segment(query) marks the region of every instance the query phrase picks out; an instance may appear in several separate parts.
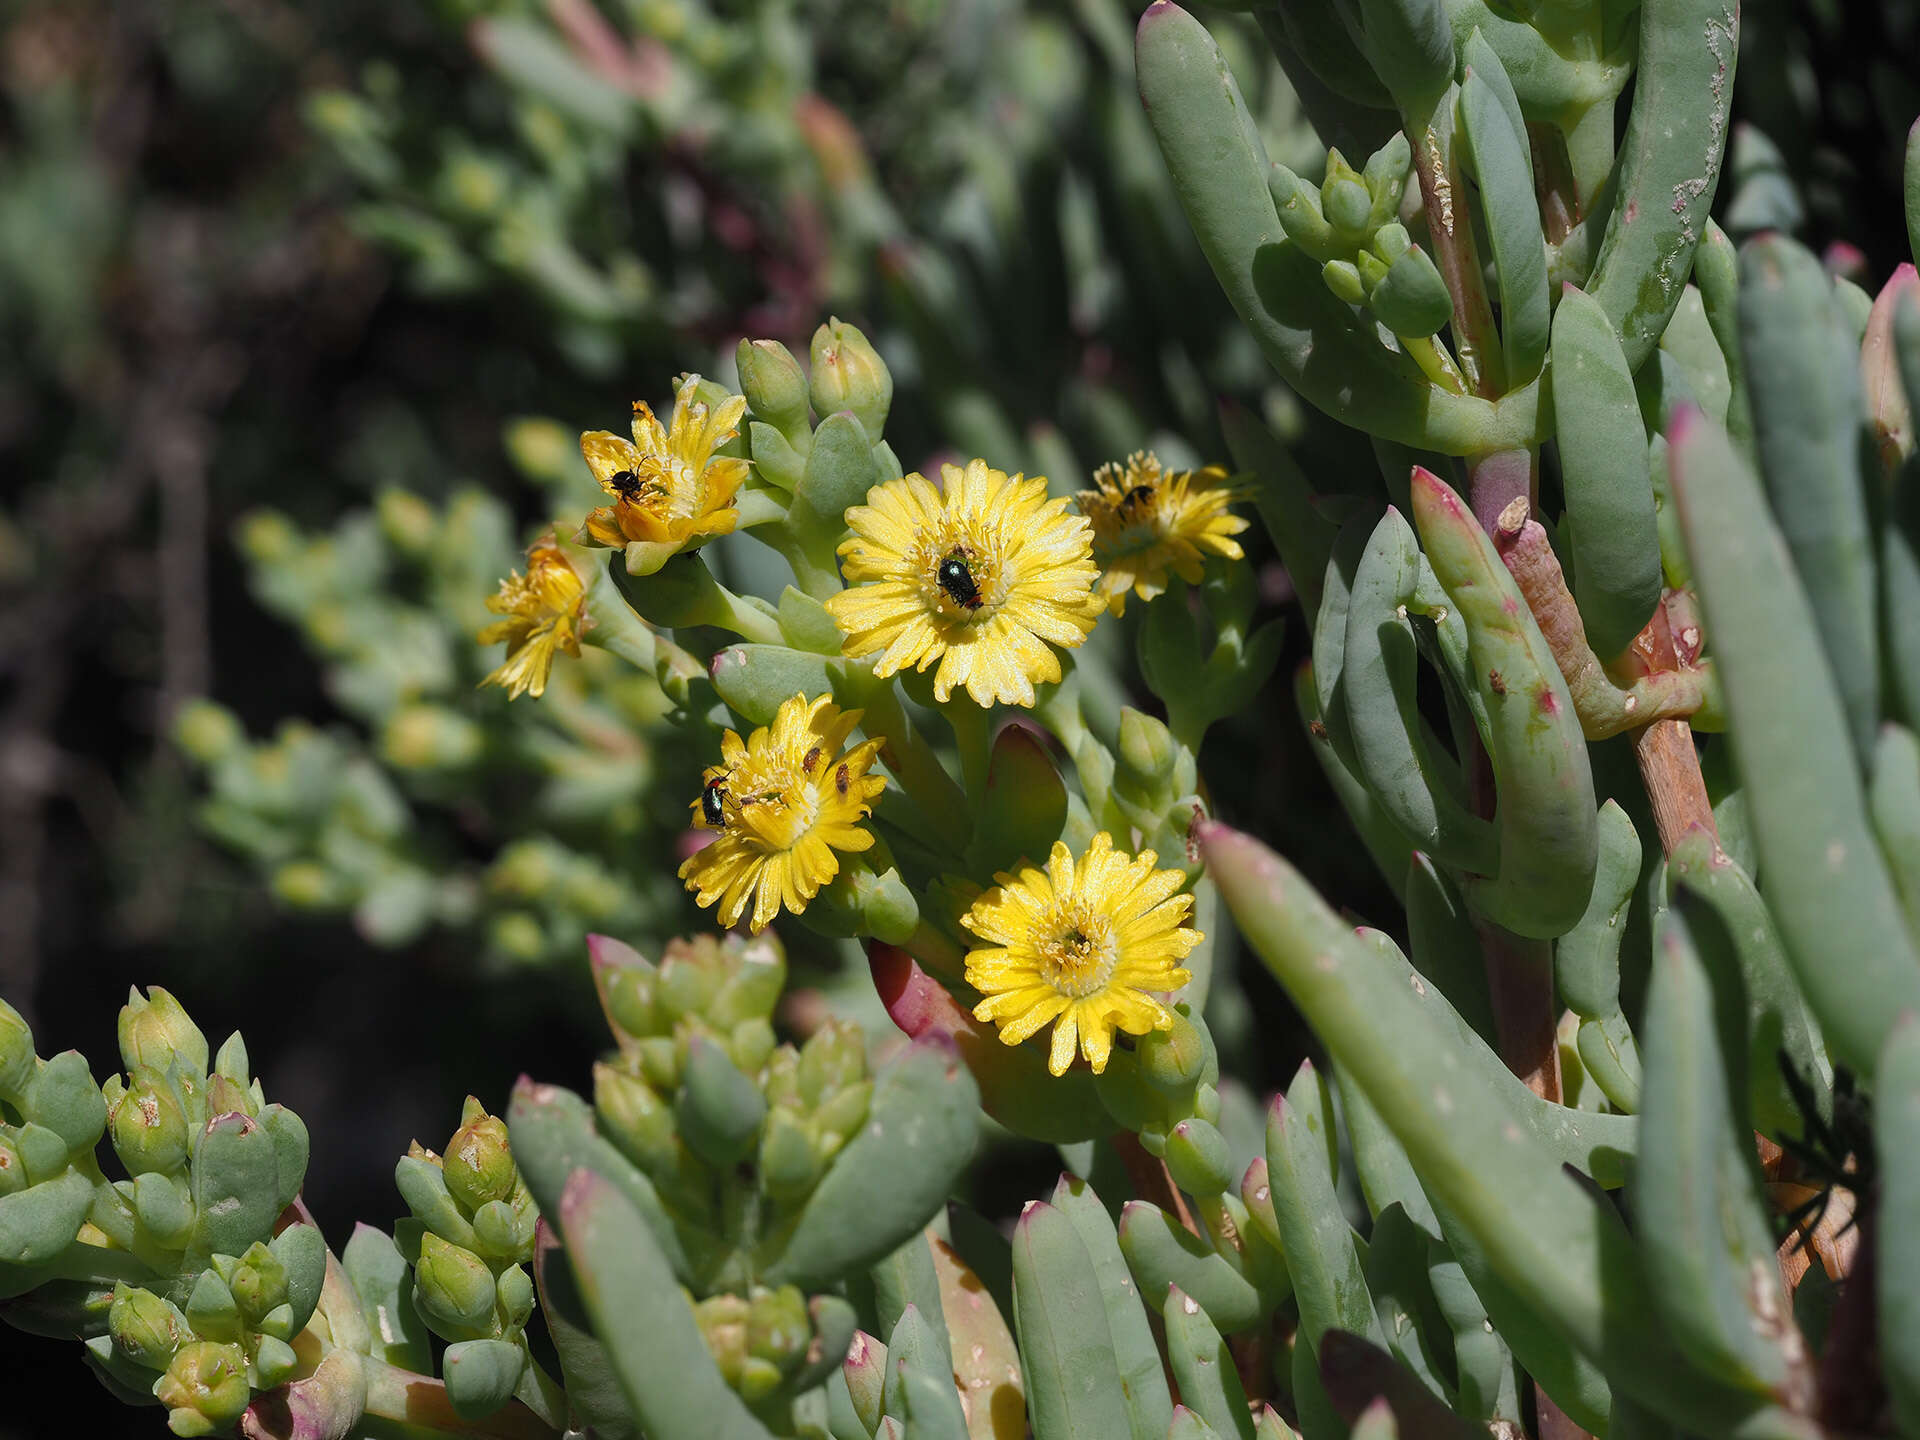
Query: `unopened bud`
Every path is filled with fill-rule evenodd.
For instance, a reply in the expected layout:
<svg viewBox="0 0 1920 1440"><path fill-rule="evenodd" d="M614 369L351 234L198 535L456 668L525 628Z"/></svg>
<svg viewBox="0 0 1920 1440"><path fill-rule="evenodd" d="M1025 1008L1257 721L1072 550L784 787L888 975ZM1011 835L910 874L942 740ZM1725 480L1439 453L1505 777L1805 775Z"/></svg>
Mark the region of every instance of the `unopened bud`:
<svg viewBox="0 0 1920 1440"><path fill-rule="evenodd" d="M443 1156L443 1171L448 1190L469 1214L492 1201L506 1201L513 1195L518 1178L508 1141L507 1127L502 1119L484 1113L462 1125L449 1141Z"/></svg>
<svg viewBox="0 0 1920 1440"><path fill-rule="evenodd" d="M496 1285L496 1298L508 1328L514 1330L523 1329L531 1315L535 1301L534 1285L526 1270L516 1263L504 1269L498 1277Z"/></svg>
<svg viewBox="0 0 1920 1440"><path fill-rule="evenodd" d="M1432 335L1452 319L1452 300L1444 280L1424 250L1412 245L1397 257L1371 291L1370 304L1377 319L1397 336L1420 338Z"/></svg>
<svg viewBox="0 0 1920 1440"><path fill-rule="evenodd" d="M851 411L872 443L880 441L893 396L893 380L884 362L859 329L833 318L816 331L810 347L812 400L814 410L823 417L842 411Z"/></svg>
<svg viewBox="0 0 1920 1440"><path fill-rule="evenodd" d="M671 1107L651 1085L611 1065L599 1063L594 1066L594 1105L600 1128L610 1141L648 1175L658 1177L677 1172L680 1162L677 1128Z"/></svg>
<svg viewBox="0 0 1920 1440"><path fill-rule="evenodd" d="M742 389L754 418L775 426L792 444L801 445L808 432L809 386L801 365L784 345L772 339L754 340L742 339L737 347L736 358Z"/></svg>
<svg viewBox="0 0 1920 1440"><path fill-rule="evenodd" d="M1198 1086L1209 1078L1211 1047L1209 1039L1194 1022L1175 1008L1170 1028L1149 1032L1136 1043L1136 1056L1141 1074L1161 1094L1171 1097L1191 1096Z"/></svg>
<svg viewBox="0 0 1920 1440"><path fill-rule="evenodd" d="M477 1255L428 1231L421 1236L420 1259L415 1268L414 1301L437 1334L450 1339L474 1339L492 1336L496 1287L492 1271Z"/></svg>
<svg viewBox="0 0 1920 1440"><path fill-rule="evenodd" d="M791 1368L805 1353L811 1339L811 1330L805 1298L796 1286L786 1285L773 1290L761 1290L754 1295L749 1308L748 1327L748 1350L751 1355L779 1366L783 1370Z"/></svg>
<svg viewBox="0 0 1920 1440"><path fill-rule="evenodd" d="M0 1096L15 1102L21 1096L36 1071L36 1057L31 1030L22 1016L10 1005L0 998Z"/></svg>
<svg viewBox="0 0 1920 1440"><path fill-rule="evenodd" d="M147 1290L128 1286L125 1282L116 1282L108 1318L108 1330L118 1351L128 1359L151 1370L165 1370L182 1344L193 1338L185 1316L169 1302Z"/></svg>
<svg viewBox="0 0 1920 1440"><path fill-rule="evenodd" d="M697 1302L694 1307L696 1323L722 1375L732 1387L738 1388L742 1368L747 1357L749 1310L748 1302L736 1295L718 1294Z"/></svg>
<svg viewBox="0 0 1920 1440"><path fill-rule="evenodd" d="M188 1158L189 1128L185 1114L170 1088L155 1070L140 1068L130 1074L131 1084L111 1099L108 1115L109 1134L115 1151L130 1176L156 1172L169 1175L180 1172Z"/></svg>
<svg viewBox="0 0 1920 1440"><path fill-rule="evenodd" d="M798 1075L800 1095L809 1106L818 1106L844 1088L866 1078L867 1072L864 1038L856 1024L830 1020L809 1036L800 1052Z"/></svg>
<svg viewBox="0 0 1920 1440"><path fill-rule="evenodd" d="M238 721L225 707L204 699L187 701L176 713L172 727L174 742L186 754L202 765L211 765L234 750L245 739Z"/></svg>
<svg viewBox="0 0 1920 1440"><path fill-rule="evenodd" d="M250 1328L257 1329L261 1319L288 1301L287 1271L277 1255L264 1242L254 1242L241 1257L228 1276L228 1286L240 1313Z"/></svg>
<svg viewBox="0 0 1920 1440"><path fill-rule="evenodd" d="M210 1052L207 1040L177 1000L163 988L154 985L143 998L135 988L119 1014L118 1037L124 1068L130 1072L143 1065L164 1073L177 1056L184 1068L199 1076L206 1074Z"/></svg>
<svg viewBox="0 0 1920 1440"><path fill-rule="evenodd" d="M180 1347L155 1390L156 1397L171 1411L167 1422L174 1435L201 1436L231 1427L245 1410L251 1398L244 1354L238 1344L196 1340Z"/></svg>
<svg viewBox="0 0 1920 1440"><path fill-rule="evenodd" d="M1116 783L1144 798L1161 798L1173 775L1179 756L1179 745L1163 722L1126 706L1121 712L1119 729Z"/></svg>
<svg viewBox="0 0 1920 1440"><path fill-rule="evenodd" d="M1337 151L1329 151L1326 174L1319 191L1324 214L1339 236L1351 245L1360 242L1367 235L1374 202L1373 197L1360 173L1354 170Z"/></svg>

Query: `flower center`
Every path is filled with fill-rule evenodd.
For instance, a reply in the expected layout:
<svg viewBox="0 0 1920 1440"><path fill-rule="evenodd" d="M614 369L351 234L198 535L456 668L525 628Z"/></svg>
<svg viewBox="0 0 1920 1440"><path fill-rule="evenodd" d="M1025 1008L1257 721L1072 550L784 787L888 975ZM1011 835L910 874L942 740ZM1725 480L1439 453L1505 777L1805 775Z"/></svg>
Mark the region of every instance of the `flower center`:
<svg viewBox="0 0 1920 1440"><path fill-rule="evenodd" d="M954 534L935 534L923 536L919 567L924 577L929 609L947 621L970 625L989 619L1004 601L1006 588L1001 579L998 557L990 550Z"/></svg>
<svg viewBox="0 0 1920 1440"><path fill-rule="evenodd" d="M1109 984L1117 959L1110 918L1094 911L1085 901L1075 899L1056 906L1037 926L1034 947L1040 962L1040 973L1045 982L1058 992L1078 999L1097 992Z"/></svg>
<svg viewBox="0 0 1920 1440"><path fill-rule="evenodd" d="M767 852L791 850L818 820L820 807L815 785L796 776L765 776L757 778L735 774L729 786L735 799L740 826Z"/></svg>

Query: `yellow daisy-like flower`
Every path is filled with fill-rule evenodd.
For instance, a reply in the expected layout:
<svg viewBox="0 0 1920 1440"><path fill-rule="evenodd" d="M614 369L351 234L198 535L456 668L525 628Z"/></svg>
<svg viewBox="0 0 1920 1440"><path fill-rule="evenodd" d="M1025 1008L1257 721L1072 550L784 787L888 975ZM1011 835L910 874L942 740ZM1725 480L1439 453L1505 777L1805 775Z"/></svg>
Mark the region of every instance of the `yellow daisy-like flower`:
<svg viewBox="0 0 1920 1440"><path fill-rule="evenodd" d="M663 427L645 402L635 402L631 442L607 431L587 432L581 436L581 450L594 476L616 503L590 512L583 525L582 541L618 549L639 541L657 549L660 561L695 539L732 532L739 518L733 502L750 469L747 459L714 456L714 451L734 436L747 404L742 396L731 396L714 409L695 398L700 376L687 375L679 387L670 428Z"/></svg>
<svg viewBox="0 0 1920 1440"><path fill-rule="evenodd" d="M1078 493L1077 504L1093 528L1093 555L1102 572L1096 590L1115 615L1122 614L1129 591L1147 602L1165 590L1169 570L1191 585L1201 582L1208 552L1236 561L1245 553L1233 536L1246 529L1249 521L1230 512L1229 505L1238 495L1226 485L1227 471L1215 465L1193 472L1167 473L1153 452L1140 451L1130 455L1124 465L1109 462L1093 474L1095 488Z"/></svg>
<svg viewBox="0 0 1920 1440"><path fill-rule="evenodd" d="M758 727L745 742L731 729L722 736L723 762L703 773L703 792L693 803L695 825L719 831L718 837L688 859L678 871L703 907L718 904L721 924L733 928L752 902L749 928L757 931L771 921L782 906L796 915L839 870L838 852L861 852L873 845L873 835L858 826L885 785L884 777L867 773L882 741L871 738L847 749L847 740L862 716L860 711L841 712L829 697L794 696L782 704L771 726Z"/></svg>
<svg viewBox="0 0 1920 1440"><path fill-rule="evenodd" d="M1091 588L1097 576L1086 519L1066 513L1067 501L1048 499L1045 479L1010 476L976 458L965 467L943 466L941 489L916 473L877 486L845 516L854 535L839 547L849 588L825 602L845 637L842 649L852 657L879 653L874 673L884 678L910 666L923 671L938 660L934 693L943 702L958 685L982 708L996 702L1032 706L1035 684L1059 681L1062 667L1051 646L1073 648L1084 642L1103 607Z"/></svg>
<svg viewBox="0 0 1920 1440"><path fill-rule="evenodd" d="M529 547L525 576L516 571L500 582L498 592L485 602L490 611L507 617L486 627L477 637L484 646L504 640L509 647L505 661L481 682L507 688L511 699L530 692L536 699L543 695L557 650L578 658L581 636L592 623L585 612L586 588L582 578L550 534Z"/></svg>
<svg viewBox="0 0 1920 1440"><path fill-rule="evenodd" d="M1076 864L1065 843L1055 842L1045 872L1035 868L996 876L997 885L975 902L961 922L993 947L971 950L966 959L966 981L986 996L973 1011L976 1019L996 1022L1002 1042L1017 1045L1054 1021L1048 1069L1058 1077L1071 1066L1077 1048L1097 1074L1105 1070L1115 1029L1137 1035L1172 1025L1172 1011L1151 992L1173 992L1188 983L1192 974L1179 964L1203 938L1188 922L1193 902L1191 894L1177 894L1185 880L1179 871L1155 869L1157 855L1148 849L1135 856L1114 850L1110 836L1103 830Z"/></svg>

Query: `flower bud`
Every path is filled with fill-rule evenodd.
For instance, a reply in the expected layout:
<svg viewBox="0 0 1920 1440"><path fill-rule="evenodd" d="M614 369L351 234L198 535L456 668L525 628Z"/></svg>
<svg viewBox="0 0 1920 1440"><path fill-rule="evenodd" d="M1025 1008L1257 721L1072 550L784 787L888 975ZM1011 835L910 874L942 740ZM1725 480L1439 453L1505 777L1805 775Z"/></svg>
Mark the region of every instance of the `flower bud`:
<svg viewBox="0 0 1920 1440"><path fill-rule="evenodd" d="M473 1214L472 1225L475 1250L490 1259L531 1260L535 1216L515 1209L510 1202L495 1199L480 1206Z"/></svg>
<svg viewBox="0 0 1920 1440"><path fill-rule="evenodd" d="M118 1038L124 1066L128 1072L145 1065L163 1073L177 1057L183 1068L201 1076L206 1073L210 1053L207 1040L177 1000L163 988L154 985L143 998L136 989L130 992L128 1003L121 1010L118 1022Z"/></svg>
<svg viewBox="0 0 1920 1440"><path fill-rule="evenodd" d="M244 734L236 717L222 706L204 699L194 699L181 706L174 718L172 733L175 744L189 756L203 766L213 764L239 747L244 742Z"/></svg>
<svg viewBox="0 0 1920 1440"><path fill-rule="evenodd" d="M613 966L600 970L599 975L604 1005L611 1023L628 1036L637 1038L653 1034L656 1024L655 994L657 975L652 966L643 963L638 965Z"/></svg>
<svg viewBox="0 0 1920 1440"><path fill-rule="evenodd" d="M413 771L443 771L463 769L479 760L484 746L484 735L477 724L447 707L417 702L397 709L388 719L381 741L382 755L396 768Z"/></svg>
<svg viewBox="0 0 1920 1440"><path fill-rule="evenodd" d="M599 1127L609 1140L648 1175L656 1177L676 1173L680 1165L680 1143L672 1108L651 1085L611 1065L597 1062L594 1068L594 1104Z"/></svg>
<svg viewBox="0 0 1920 1440"><path fill-rule="evenodd" d="M495 1281L491 1270L477 1255L428 1231L421 1236L420 1259L415 1268L414 1298L421 1313L436 1333L451 1340L485 1338L494 1334Z"/></svg>
<svg viewBox="0 0 1920 1440"><path fill-rule="evenodd" d="M738 1388L747 1352L749 1309L747 1301L736 1295L718 1294L697 1302L694 1307L696 1323L722 1375L731 1387Z"/></svg>
<svg viewBox="0 0 1920 1440"><path fill-rule="evenodd" d="M736 361L742 388L754 418L770 423L797 447L808 432L809 387L804 371L789 349L774 339L750 340L742 338L736 350Z"/></svg>
<svg viewBox="0 0 1920 1440"><path fill-rule="evenodd" d="M288 1289L286 1268L266 1243L256 1241L245 1252L227 1276L228 1287L242 1317L250 1328L258 1328L260 1322L268 1313L287 1302Z"/></svg>
<svg viewBox="0 0 1920 1440"><path fill-rule="evenodd" d="M749 1308L747 1341L749 1354L777 1365L784 1371L790 1369L804 1356L811 1339L811 1328L805 1298L796 1286L787 1285L771 1290L758 1290L753 1296Z"/></svg>
<svg viewBox="0 0 1920 1440"><path fill-rule="evenodd" d="M819 1174L814 1143L807 1130L792 1111L777 1108L771 1112L764 1130L759 1151L758 1168L760 1183L767 1194L778 1200L794 1200L810 1191Z"/></svg>
<svg viewBox="0 0 1920 1440"><path fill-rule="evenodd" d="M261 1335L256 1343L251 1373L259 1388L264 1390L276 1388L294 1374L299 1364L298 1356L290 1344L272 1335Z"/></svg>
<svg viewBox="0 0 1920 1440"><path fill-rule="evenodd" d="M193 1337L185 1316L171 1303L147 1290L128 1286L125 1282L116 1282L108 1318L108 1330L118 1351L129 1360L153 1370L165 1370L181 1345Z"/></svg>
<svg viewBox="0 0 1920 1440"><path fill-rule="evenodd" d="M1452 301L1443 278L1424 250L1412 245L1399 255L1371 291L1370 304L1377 319L1397 336L1419 338L1433 335L1452 318Z"/></svg>
<svg viewBox="0 0 1920 1440"><path fill-rule="evenodd" d="M801 1097L809 1106L818 1106L844 1088L866 1078L867 1071L864 1040L857 1026L846 1022L830 1020L807 1039L800 1053L798 1076Z"/></svg>
<svg viewBox="0 0 1920 1440"><path fill-rule="evenodd" d="M532 1280L525 1269L516 1263L502 1271L496 1281L496 1297L508 1329L516 1330L523 1329L531 1315L535 1301L535 1292Z"/></svg>
<svg viewBox="0 0 1920 1440"><path fill-rule="evenodd" d="M228 1428L236 1422L251 1399L244 1354L238 1344L196 1341L183 1345L174 1356L154 1393L170 1411L168 1426L178 1436L197 1436Z"/></svg>
<svg viewBox="0 0 1920 1440"><path fill-rule="evenodd" d="M1127 706L1121 710L1115 784L1148 803L1162 805L1171 800L1170 785L1179 756L1179 745L1163 722Z"/></svg>
<svg viewBox="0 0 1920 1440"><path fill-rule="evenodd" d="M1233 1183L1234 1175L1231 1153L1225 1138L1215 1126L1200 1118L1189 1118L1174 1126L1168 1137L1164 1158L1173 1179L1181 1188L1195 1195L1212 1195L1222 1193Z"/></svg>
<svg viewBox="0 0 1920 1440"><path fill-rule="evenodd" d="M16 1102L36 1071L36 1057L31 1030L22 1016L10 1005L0 998L0 1096Z"/></svg>
<svg viewBox="0 0 1920 1440"><path fill-rule="evenodd" d="M11 1139L0 1133L0 1199L26 1189L29 1183L24 1160Z"/></svg>
<svg viewBox="0 0 1920 1440"><path fill-rule="evenodd" d="M833 318L816 331L810 347L812 401L815 412L823 417L842 411L852 411L872 444L880 441L893 394L893 381L885 364L859 329Z"/></svg>
<svg viewBox="0 0 1920 1440"><path fill-rule="evenodd" d="M132 1083L111 1098L108 1113L109 1134L114 1150L130 1176L153 1172L171 1175L183 1170L189 1153L189 1129L186 1116L173 1092L156 1071L139 1067L129 1077Z"/></svg>
<svg viewBox="0 0 1920 1440"><path fill-rule="evenodd" d="M227 1076L217 1073L209 1077L207 1088L207 1102L211 1113L216 1115L236 1113L254 1117L259 1113L259 1102L249 1087Z"/></svg>
<svg viewBox="0 0 1920 1440"><path fill-rule="evenodd" d="M841 1088L815 1110L813 1118L824 1157L830 1158L846 1140L854 1134L865 1120L870 1107L874 1086L872 1080L862 1080Z"/></svg>
<svg viewBox="0 0 1920 1440"><path fill-rule="evenodd" d="M1171 1097L1189 1097L1217 1071L1213 1059L1210 1037L1176 1006L1173 1012L1173 1023L1169 1029L1151 1031L1136 1043L1136 1055L1142 1076L1161 1094Z"/></svg>
<svg viewBox="0 0 1920 1440"><path fill-rule="evenodd" d="M708 1007L716 998L726 978L720 948L710 937L701 937L700 941L689 943L677 940L670 943L662 959L658 974L657 1000L669 1021L692 1016L704 1017Z"/></svg>
<svg viewBox="0 0 1920 1440"><path fill-rule="evenodd" d="M1360 305L1366 302L1366 290L1356 267L1352 262L1336 260L1327 262L1322 269L1323 282L1336 297L1347 304Z"/></svg>
<svg viewBox="0 0 1920 1440"><path fill-rule="evenodd" d="M457 1130L444 1151L443 1170L448 1189L469 1215L490 1201L509 1200L519 1179L509 1146L505 1121L483 1113Z"/></svg>
<svg viewBox="0 0 1920 1440"><path fill-rule="evenodd" d="M750 1074L758 1072L775 1050L777 1042L771 1023L766 1018L750 1018L735 1025L727 1036L728 1048L736 1064Z"/></svg>

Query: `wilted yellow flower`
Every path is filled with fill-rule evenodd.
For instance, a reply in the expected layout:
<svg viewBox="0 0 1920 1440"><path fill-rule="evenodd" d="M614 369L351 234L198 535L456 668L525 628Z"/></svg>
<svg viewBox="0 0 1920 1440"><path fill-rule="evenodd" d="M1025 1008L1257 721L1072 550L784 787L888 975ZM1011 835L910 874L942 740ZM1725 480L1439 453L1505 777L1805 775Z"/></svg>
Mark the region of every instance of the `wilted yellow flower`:
<svg viewBox="0 0 1920 1440"><path fill-rule="evenodd" d="M722 738L723 761L704 772L702 793L693 803L695 825L719 831L718 837L687 860L678 871L702 906L719 905L719 918L726 927L736 926L752 901L749 929L761 930L783 907L798 915L817 892L839 872L838 852L863 852L873 844L873 836L860 826L886 781L867 772L882 742L871 738L847 749L847 740L862 716L860 711L841 712L830 698L795 695L782 704L771 726L758 727L745 742L731 729Z"/></svg>
<svg viewBox="0 0 1920 1440"><path fill-rule="evenodd" d="M1248 521L1227 509L1237 494L1227 486L1227 472L1219 466L1168 475L1153 452L1136 451L1122 464L1108 463L1093 474L1095 488L1078 493L1077 505L1093 526L1093 555L1102 572L1096 590L1115 615L1122 614L1129 591L1147 602L1165 590L1169 570L1191 585L1201 583L1207 552L1238 561L1244 552L1233 536L1248 528Z"/></svg>
<svg viewBox="0 0 1920 1440"><path fill-rule="evenodd" d="M943 490L916 473L877 486L845 518L854 535L839 547L849 588L825 602L844 635L843 650L852 657L879 653L874 674L884 677L911 666L923 671L938 660L933 689L942 702L959 685L982 707L998 702L1032 706L1035 684L1060 680L1060 661L1050 646L1075 647L1084 642L1100 612L1087 520L1066 513L1066 500L1048 500L1045 479L1010 476L976 458L965 467L943 466Z"/></svg>
<svg viewBox="0 0 1920 1440"><path fill-rule="evenodd" d="M481 683L502 685L513 699L527 692L538 698L544 693L556 650L577 657L580 653L580 637L591 623L585 612L586 589L581 577L550 534L529 547L525 577L516 570L500 582L497 594L486 600L487 609L507 617L486 627L478 637L482 645L506 641L509 649L504 662Z"/></svg>
<svg viewBox="0 0 1920 1440"><path fill-rule="evenodd" d="M732 532L739 518L733 502L749 471L747 459L714 456L714 451L734 436L747 407L744 397L731 396L714 409L695 398L699 377L689 374L680 384L670 428L663 428L648 404L634 403L633 442L606 431L583 433L580 447L594 476L616 503L590 512L585 521L581 540L619 549L637 541L659 547L660 561L695 539Z"/></svg>
<svg viewBox="0 0 1920 1440"><path fill-rule="evenodd" d="M1097 833L1077 864L1064 842L1055 842L1046 868L996 875L997 885L974 903L961 922L993 947L971 950L966 959L966 981L986 997L974 1009L974 1018L996 1022L1002 1042L1017 1045L1054 1021L1049 1063L1052 1074L1063 1075L1079 1050L1097 1074L1107 1065L1115 1029L1135 1035L1171 1026L1173 1013L1152 992L1176 991L1192 978L1179 964L1203 937L1188 924L1193 896L1176 893L1185 881L1179 871L1155 869L1157 855L1148 849L1135 856L1114 850L1108 832Z"/></svg>

